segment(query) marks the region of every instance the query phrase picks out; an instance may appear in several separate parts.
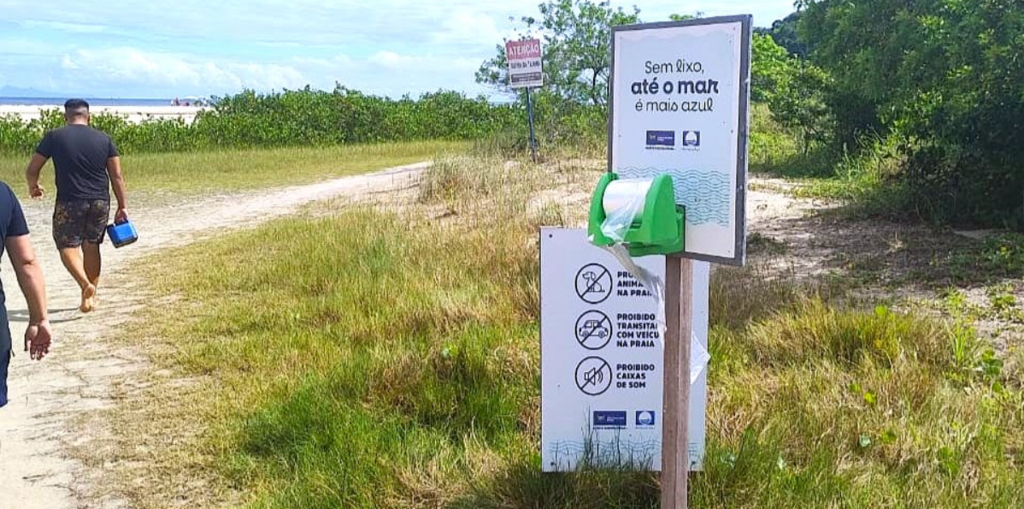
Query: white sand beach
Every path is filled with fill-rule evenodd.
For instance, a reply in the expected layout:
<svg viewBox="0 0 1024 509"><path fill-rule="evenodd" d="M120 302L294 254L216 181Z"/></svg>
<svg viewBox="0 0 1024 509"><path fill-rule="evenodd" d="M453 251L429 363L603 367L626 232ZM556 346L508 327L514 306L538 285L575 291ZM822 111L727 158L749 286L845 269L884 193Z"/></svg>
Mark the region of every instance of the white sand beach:
<svg viewBox="0 0 1024 509"><path fill-rule="evenodd" d="M138 123L151 119L167 119L180 118L189 124L194 120L198 112L209 108L205 107L183 106L92 106L90 111L94 114L104 113L124 116L129 122ZM61 105L0 105L0 117L12 114L20 117L26 121L37 119L41 116L41 111L53 109L62 109Z"/></svg>

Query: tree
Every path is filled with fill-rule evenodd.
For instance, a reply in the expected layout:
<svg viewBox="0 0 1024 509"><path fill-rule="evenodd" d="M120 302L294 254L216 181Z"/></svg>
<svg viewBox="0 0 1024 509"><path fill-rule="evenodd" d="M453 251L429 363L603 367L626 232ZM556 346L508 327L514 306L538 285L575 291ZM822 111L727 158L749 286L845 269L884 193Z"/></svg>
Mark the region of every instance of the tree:
<svg viewBox="0 0 1024 509"><path fill-rule="evenodd" d="M953 219L969 219L1023 226L1024 171L1019 162L1024 159L1024 133L1020 119L1024 117L1024 54L1024 3L1012 0L800 0L804 12L799 28L802 37L811 45L810 58L833 76L829 102L837 121L837 137L848 139L868 130L900 137L908 161L901 176L918 199L916 205Z"/></svg>
<svg viewBox="0 0 1024 509"><path fill-rule="evenodd" d="M775 21L767 32L773 39L778 44L783 47L791 54L802 57L806 57L809 51L807 44L799 38L798 27L804 11L798 11L791 14L784 19Z"/></svg>
<svg viewBox="0 0 1024 509"><path fill-rule="evenodd" d="M824 92L829 82L827 74L816 66L790 53L768 34L754 34L752 50L752 74L751 97L753 101L766 103L774 118L788 128L799 130L802 134L805 153L813 144L826 141L831 131L832 118L825 102Z"/></svg>
<svg viewBox="0 0 1024 509"><path fill-rule="evenodd" d="M789 54L786 49L774 42L770 35L754 34L752 44L752 72L751 97L753 101L766 102L775 95L786 92L794 74L799 65L798 61Z"/></svg>
<svg viewBox="0 0 1024 509"><path fill-rule="evenodd" d="M531 34L537 32L544 34L544 66L546 91L577 104L587 104L604 107L607 99L610 68L611 26L639 23L639 10L634 8L632 14L620 8L611 8L609 1L575 0L552 0L539 6L540 18L524 17L520 20L525 24L525 33L519 38L526 38ZM476 74L477 82L493 86L502 91L507 91L507 63L504 46L498 44L496 56L484 62Z"/></svg>
<svg viewBox="0 0 1024 509"><path fill-rule="evenodd" d="M695 15L675 14L671 14L668 18L672 21L684 21L688 20L697 19L704 17L704 13L699 11Z"/></svg>

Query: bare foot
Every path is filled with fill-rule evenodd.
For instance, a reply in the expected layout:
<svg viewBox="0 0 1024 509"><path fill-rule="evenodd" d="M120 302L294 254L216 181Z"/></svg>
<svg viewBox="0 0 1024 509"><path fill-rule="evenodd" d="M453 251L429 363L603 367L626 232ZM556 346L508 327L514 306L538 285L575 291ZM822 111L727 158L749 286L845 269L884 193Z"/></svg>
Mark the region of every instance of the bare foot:
<svg viewBox="0 0 1024 509"><path fill-rule="evenodd" d="M95 285L89 284L82 292L82 299L80 307L80 311L84 313L88 313L93 311L95 307L96 289Z"/></svg>

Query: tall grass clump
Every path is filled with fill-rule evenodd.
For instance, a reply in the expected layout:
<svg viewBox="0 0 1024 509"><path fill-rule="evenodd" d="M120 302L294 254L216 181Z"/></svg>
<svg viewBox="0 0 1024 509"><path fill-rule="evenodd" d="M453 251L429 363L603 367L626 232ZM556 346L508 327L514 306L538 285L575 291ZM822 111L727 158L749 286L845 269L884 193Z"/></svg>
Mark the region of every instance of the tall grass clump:
<svg viewBox="0 0 1024 509"><path fill-rule="evenodd" d="M478 209L482 206L500 211L500 216L493 219L514 221L526 214L529 197L543 187L545 175L538 167L494 158L481 158L464 156L442 158L435 161L434 166L425 174L420 183L418 201L424 204L443 203L454 209ZM483 219L488 216L481 215L472 219Z"/></svg>
<svg viewBox="0 0 1024 509"><path fill-rule="evenodd" d="M885 306L863 309L828 300L827 293L797 289L780 293L781 281L739 280L731 269L716 274L719 284L713 284L709 418L710 439L705 471L693 485L696 507L1015 507L1024 502L1021 418L1021 372L1003 372L1002 364L972 329L958 322L945 324L929 318L896 312ZM724 298L734 305L745 288L760 305L737 306L746 323L721 318L733 308L719 304Z"/></svg>
<svg viewBox="0 0 1024 509"><path fill-rule="evenodd" d="M208 455L207 471L242 493L248 507L461 508L656 508L659 502L656 474L588 469L571 474L541 475L538 448L540 419L537 227L547 208L530 204L566 183L587 180L553 167L515 166L488 159L448 158L427 173L415 203L391 209L343 208L325 217L288 219L180 251L155 274L160 293L178 295L180 306L150 310L132 334L163 338L155 363L199 384L176 404L180 386L156 386L150 395L154 405L185 407L183 419L205 423L197 441L168 447L197 447ZM985 355L974 332L882 307L864 309L831 301L826 292L816 292L752 271L716 271L713 277L708 451L703 472L692 474L691 506L714 508L797 507L1019 507L1024 500L1024 411L1019 372L1007 372ZM175 429L171 423L148 422L140 411L136 432Z"/></svg>
<svg viewBox="0 0 1024 509"><path fill-rule="evenodd" d="M188 335L192 345L174 357L190 373L211 373L232 389L231 399L222 401L224 414L216 444L230 462L229 474L259 480L292 479L285 484L267 483L257 498L257 507L386 507L431 483L440 483L434 496L444 500L458 495L478 462L488 462L492 449L527 455L516 435L536 428L538 418L530 403L538 397L532 380L536 371L534 257L519 249L525 234L512 228L501 239L479 234L451 236L421 224L414 225L386 212L354 211L339 217L305 222L279 222L255 233L238 236L219 246L191 252L189 259L207 267L183 274L186 302L205 302L201 315L167 327L166 333ZM431 464L437 479L421 479L424 460ZM248 380L259 372L259 383Z"/></svg>

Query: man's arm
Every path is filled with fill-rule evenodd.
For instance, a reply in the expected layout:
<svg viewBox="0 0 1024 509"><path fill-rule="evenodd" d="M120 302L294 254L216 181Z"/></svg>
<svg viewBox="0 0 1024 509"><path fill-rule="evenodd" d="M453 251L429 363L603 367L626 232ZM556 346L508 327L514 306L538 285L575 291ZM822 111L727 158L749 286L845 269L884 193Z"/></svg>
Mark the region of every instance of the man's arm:
<svg viewBox="0 0 1024 509"><path fill-rule="evenodd" d="M5 246L11 260L19 284L27 302L29 314L29 325L25 335L25 350L31 350L30 356L34 359L40 360L48 353L51 339L51 332L48 317L46 291L42 271L31 244L29 234L5 238Z"/></svg>
<svg viewBox="0 0 1024 509"><path fill-rule="evenodd" d="M126 183L121 168L119 155L108 158L107 169L118 205L117 213L115 215L115 222L122 222L127 220L127 212Z"/></svg>
<svg viewBox="0 0 1024 509"><path fill-rule="evenodd" d="M41 198L44 194L44 190L39 184L40 173L49 158L37 152L33 154L26 170L26 178L31 198Z"/></svg>

